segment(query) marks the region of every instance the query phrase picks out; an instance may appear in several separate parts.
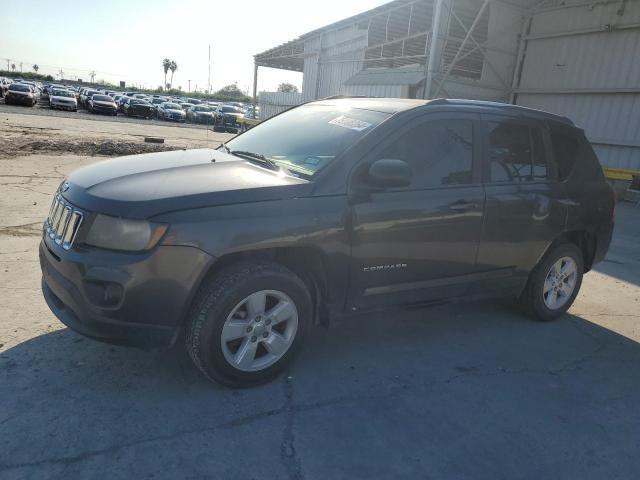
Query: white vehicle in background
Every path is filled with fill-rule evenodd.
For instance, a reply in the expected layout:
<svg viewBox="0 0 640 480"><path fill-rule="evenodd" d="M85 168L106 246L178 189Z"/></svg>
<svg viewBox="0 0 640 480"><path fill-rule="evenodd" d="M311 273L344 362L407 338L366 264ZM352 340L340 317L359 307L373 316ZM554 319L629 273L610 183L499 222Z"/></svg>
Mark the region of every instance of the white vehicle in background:
<svg viewBox="0 0 640 480"><path fill-rule="evenodd" d="M49 104L51 109L61 109L73 111L77 111L77 100L74 92L70 90L61 88L59 89L54 88L50 90L49 99Z"/></svg>

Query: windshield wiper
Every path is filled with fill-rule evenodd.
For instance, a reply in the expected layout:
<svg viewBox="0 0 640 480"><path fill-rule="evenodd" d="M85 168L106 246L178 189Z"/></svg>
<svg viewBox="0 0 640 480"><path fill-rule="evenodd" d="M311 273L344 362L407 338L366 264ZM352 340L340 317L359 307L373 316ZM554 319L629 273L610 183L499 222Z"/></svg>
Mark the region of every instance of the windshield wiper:
<svg viewBox="0 0 640 480"><path fill-rule="evenodd" d="M273 161L264 156L264 155L252 152L239 150L235 150L233 151L229 151L232 155L247 159L250 161L256 162L273 170L279 170L278 165Z"/></svg>

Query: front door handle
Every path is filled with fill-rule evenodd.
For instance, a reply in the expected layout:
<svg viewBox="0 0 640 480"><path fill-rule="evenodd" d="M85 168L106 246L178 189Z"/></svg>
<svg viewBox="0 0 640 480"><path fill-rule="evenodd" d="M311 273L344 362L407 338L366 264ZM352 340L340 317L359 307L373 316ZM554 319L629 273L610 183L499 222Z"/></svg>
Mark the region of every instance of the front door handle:
<svg viewBox="0 0 640 480"><path fill-rule="evenodd" d="M473 203L464 201L458 201L453 203L449 204L449 209L459 212L464 212L475 209L477 204Z"/></svg>

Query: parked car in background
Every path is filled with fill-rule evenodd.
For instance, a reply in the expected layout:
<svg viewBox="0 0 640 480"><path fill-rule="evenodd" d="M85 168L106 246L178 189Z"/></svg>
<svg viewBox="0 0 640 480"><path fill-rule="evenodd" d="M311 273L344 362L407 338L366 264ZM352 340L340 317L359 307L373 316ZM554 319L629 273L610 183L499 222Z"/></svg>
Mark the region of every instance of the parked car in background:
<svg viewBox="0 0 640 480"><path fill-rule="evenodd" d="M180 105L175 103L168 102L164 102L159 104L157 108L157 115L158 119L176 121L181 122L185 122L186 118L186 114Z"/></svg>
<svg viewBox="0 0 640 480"><path fill-rule="evenodd" d="M89 107L89 101L92 95L100 93L96 90L92 89L86 89L81 93L80 98L80 104L83 108L88 109Z"/></svg>
<svg viewBox="0 0 640 480"><path fill-rule="evenodd" d="M154 118L156 113L154 106L145 100L137 98L125 97L123 104L122 112L127 116L135 116L150 119Z"/></svg>
<svg viewBox="0 0 640 480"><path fill-rule="evenodd" d="M38 98L32 86L22 83L11 83L8 87L5 97L5 104L10 105L19 105L34 106L37 104Z"/></svg>
<svg viewBox="0 0 640 480"><path fill-rule="evenodd" d="M10 79L4 77L0 77L0 99L2 96L3 98L6 93L8 89L10 84L12 83Z"/></svg>
<svg viewBox="0 0 640 480"><path fill-rule="evenodd" d="M225 131L231 133L238 133L240 130L240 125L237 120L243 116L242 110L236 106L228 104L222 104L217 107L215 111L215 116L214 131Z"/></svg>
<svg viewBox="0 0 640 480"><path fill-rule="evenodd" d="M90 96L88 100L87 106L87 110L91 113L101 113L113 115L117 115L117 106L114 101L110 96L96 93Z"/></svg>
<svg viewBox="0 0 640 480"><path fill-rule="evenodd" d="M70 90L64 89L51 88L48 98L49 100L49 104L51 109L60 109L72 111L77 111L77 101L74 92Z"/></svg>
<svg viewBox="0 0 640 480"><path fill-rule="evenodd" d="M120 113L124 113L124 105L126 101L132 97L126 95L122 95L118 101L116 102L118 110Z"/></svg>
<svg viewBox="0 0 640 480"><path fill-rule="evenodd" d="M214 116L213 109L205 105L194 105L186 110L186 120L190 122L197 123L203 123L211 125L215 124L214 123Z"/></svg>

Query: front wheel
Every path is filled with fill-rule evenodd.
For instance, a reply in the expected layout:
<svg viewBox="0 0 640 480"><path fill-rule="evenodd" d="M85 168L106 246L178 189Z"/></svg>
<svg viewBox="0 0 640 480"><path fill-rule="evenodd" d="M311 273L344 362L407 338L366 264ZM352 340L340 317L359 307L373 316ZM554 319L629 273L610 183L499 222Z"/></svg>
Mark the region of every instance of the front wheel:
<svg viewBox="0 0 640 480"><path fill-rule="evenodd" d="M202 287L193 304L187 323L186 347L194 363L208 378L230 387L245 387L267 382L279 374L291 360L300 346L311 321L312 307L309 293L304 283L291 271L274 262L242 263L226 269Z"/></svg>
<svg viewBox="0 0 640 480"><path fill-rule="evenodd" d="M546 321L554 320L565 313L573 304L581 286L584 269L584 262L582 253L576 245L568 243L563 243L551 248L530 274L527 284L521 298L522 305L530 315L539 320Z"/></svg>

